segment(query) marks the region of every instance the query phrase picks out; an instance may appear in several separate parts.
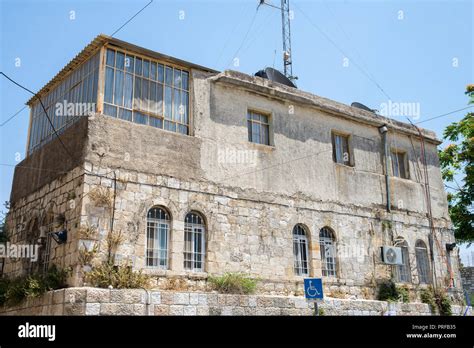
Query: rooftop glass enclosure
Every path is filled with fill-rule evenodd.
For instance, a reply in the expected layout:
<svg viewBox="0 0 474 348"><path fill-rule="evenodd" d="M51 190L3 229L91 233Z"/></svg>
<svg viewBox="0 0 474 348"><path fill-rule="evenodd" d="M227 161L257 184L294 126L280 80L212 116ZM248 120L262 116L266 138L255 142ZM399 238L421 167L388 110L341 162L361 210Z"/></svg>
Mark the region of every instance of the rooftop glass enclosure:
<svg viewBox="0 0 474 348"><path fill-rule="evenodd" d="M117 48L113 47L107 47L99 51L69 73L46 93L41 96L41 100L56 131L60 134L79 119L99 111L106 115L128 121L183 134L189 134L189 71L179 67ZM36 99L31 105L31 121L28 146L28 155L56 137L40 102Z"/></svg>
<svg viewBox="0 0 474 348"><path fill-rule="evenodd" d="M81 117L96 111L99 69L99 53L96 54L84 62L67 76L45 95L41 96L41 100L48 115L49 119L45 116L44 110L40 102L36 99L31 108L31 121L28 148L28 153L30 154L50 141L56 136L51 125L51 122L59 135Z"/></svg>

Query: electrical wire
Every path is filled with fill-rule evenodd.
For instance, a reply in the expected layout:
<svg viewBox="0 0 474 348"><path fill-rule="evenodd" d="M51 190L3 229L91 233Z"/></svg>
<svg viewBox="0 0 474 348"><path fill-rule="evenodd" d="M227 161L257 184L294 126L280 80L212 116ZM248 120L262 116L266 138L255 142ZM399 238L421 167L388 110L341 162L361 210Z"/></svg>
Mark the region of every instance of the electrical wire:
<svg viewBox="0 0 474 348"><path fill-rule="evenodd" d="M56 130L51 120L41 99L40 96L29 89L25 87L8 76L4 73L0 71L0 74L19 87L26 91L30 93L35 97L37 98L40 104L49 123L55 135L61 144L63 148L70 158L72 159L73 157L63 142Z"/></svg>
<svg viewBox="0 0 474 348"><path fill-rule="evenodd" d="M248 11L244 13L244 11L240 11L238 12L242 14L238 16L236 16L240 19L232 29L227 38L220 52L216 61L215 66L217 66L221 59L224 53L224 52L228 45L232 36L237 28L243 23L243 21L251 11L253 9L249 7L249 11ZM244 2L244 6L243 9L246 5Z"/></svg>
<svg viewBox="0 0 474 348"><path fill-rule="evenodd" d="M149 6L154 0L149 0L151 1L147 4L136 13L129 19L120 27L111 34L111 38L112 37L123 28L130 22L139 14Z"/></svg>
<svg viewBox="0 0 474 348"><path fill-rule="evenodd" d="M303 10L293 3L293 5L306 19L313 27L315 29L343 55L349 59L359 71L371 81L379 90L384 96L390 100L393 100L388 94L376 80L363 68L341 48L340 48L338 44L311 19Z"/></svg>
<svg viewBox="0 0 474 348"><path fill-rule="evenodd" d="M443 117L450 115L457 112L462 111L467 109L472 108L474 107L474 105L470 105L468 106L463 108L448 112L449 113L442 114L425 120L418 122L414 123L416 124L420 124L426 122Z"/></svg>
<svg viewBox="0 0 474 348"><path fill-rule="evenodd" d="M252 28L258 13L258 8L257 8L251 21L247 31L240 45L234 54L229 62L226 67L228 68L232 63L242 48Z"/></svg>
<svg viewBox="0 0 474 348"><path fill-rule="evenodd" d="M26 105L24 106L18 111L11 116L5 121L1 124L0 123L0 128L7 124L7 123L13 119L25 109L29 106Z"/></svg>

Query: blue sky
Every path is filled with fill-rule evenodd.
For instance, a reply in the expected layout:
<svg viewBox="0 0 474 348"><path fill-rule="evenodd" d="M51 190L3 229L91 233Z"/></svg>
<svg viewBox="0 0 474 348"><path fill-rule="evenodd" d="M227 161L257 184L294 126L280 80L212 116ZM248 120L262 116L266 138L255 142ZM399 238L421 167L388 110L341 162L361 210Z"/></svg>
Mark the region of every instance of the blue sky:
<svg viewBox="0 0 474 348"><path fill-rule="evenodd" d="M357 0L291 0L294 17L291 23L293 58L293 74L299 77L297 85L301 89L348 104L356 100L377 109L388 100L373 81L377 82L393 101L419 103L421 113L419 121L465 107L468 101L464 93L466 84L474 82L473 31L474 6L471 0L448 0L444 1L418 0L395 1ZM261 7L256 14L257 0L222 1L214 0L194 0L184 1L156 0L116 34L117 38L157 51L219 70L230 68L251 74L266 66L282 67L281 48L281 18L278 10L268 7ZM0 70L36 92L99 33L111 34L149 1L44 1L0 0ZM9 200L13 168L4 164L14 165L24 158L29 114L27 108L0 129L0 202ZM31 96L6 80L0 79L0 125L18 111ZM467 111L461 111L420 125L433 130L441 137L446 125L461 118ZM233 66L233 57L239 58L239 67ZM266 0L278 5L280 0Z"/></svg>

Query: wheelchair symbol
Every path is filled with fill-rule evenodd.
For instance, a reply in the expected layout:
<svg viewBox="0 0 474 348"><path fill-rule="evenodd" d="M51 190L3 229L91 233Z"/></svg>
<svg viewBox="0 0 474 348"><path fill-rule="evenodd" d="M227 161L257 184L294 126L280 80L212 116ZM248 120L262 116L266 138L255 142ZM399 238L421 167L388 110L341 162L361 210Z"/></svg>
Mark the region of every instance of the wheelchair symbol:
<svg viewBox="0 0 474 348"><path fill-rule="evenodd" d="M308 296L308 297L312 297L319 296L320 294L317 289L317 288L313 286L313 282L311 281L309 281L309 286L306 291Z"/></svg>

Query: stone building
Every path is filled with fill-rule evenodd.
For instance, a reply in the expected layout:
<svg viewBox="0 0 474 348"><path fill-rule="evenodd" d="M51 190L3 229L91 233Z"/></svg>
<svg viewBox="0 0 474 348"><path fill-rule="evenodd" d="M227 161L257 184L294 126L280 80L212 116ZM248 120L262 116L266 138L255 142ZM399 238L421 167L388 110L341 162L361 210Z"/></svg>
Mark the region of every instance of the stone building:
<svg viewBox="0 0 474 348"><path fill-rule="evenodd" d="M23 259L6 259L3 274L14 275L46 269L53 264L73 267L70 285L83 286L82 276L89 266L83 259L84 251L99 247L95 262L107 253L107 236L120 234L122 239L115 252L115 262L127 262L136 268L156 276L156 287L167 288L171 279L180 279L190 288L202 289L208 276L228 272L241 272L260 279L259 292L278 294L301 294L303 277L322 277L327 296L375 299L378 284L389 279L408 287L416 299L417 290L430 284L449 289L454 295L462 290L457 256L445 247L454 241L437 154L438 140L433 132L380 116L367 110L349 106L262 78L233 71L220 72L161 54L100 34L38 92L58 135L54 133L37 98L28 101L31 113L26 157L15 169L7 226L11 243L41 243L39 263ZM401 252L402 265L389 265L382 257L383 246L396 246Z"/></svg>

